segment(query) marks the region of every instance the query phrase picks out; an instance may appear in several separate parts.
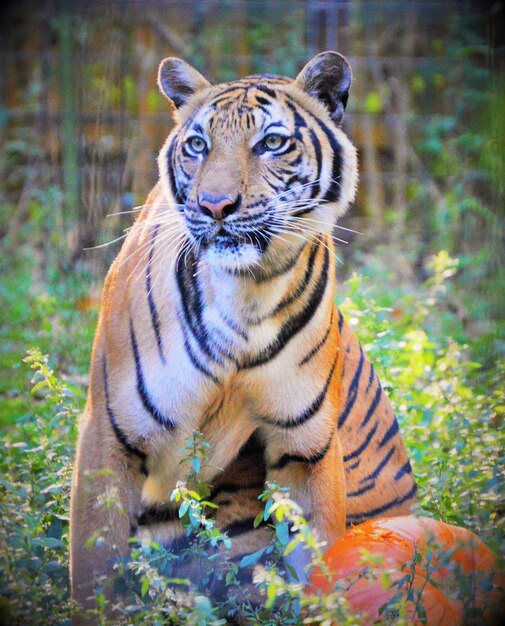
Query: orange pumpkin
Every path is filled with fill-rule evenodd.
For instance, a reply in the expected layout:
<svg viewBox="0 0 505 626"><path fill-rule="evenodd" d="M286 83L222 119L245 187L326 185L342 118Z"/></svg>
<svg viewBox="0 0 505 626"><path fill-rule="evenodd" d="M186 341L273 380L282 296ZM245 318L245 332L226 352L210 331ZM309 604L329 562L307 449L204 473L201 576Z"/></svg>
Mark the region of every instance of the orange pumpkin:
<svg viewBox="0 0 505 626"><path fill-rule="evenodd" d="M470 531L434 519L411 516L405 516L370 521L354 527L332 545L325 556L329 577L318 568L314 569L309 582L311 591L329 592L337 585L342 589L353 611L364 617L363 624L388 623L400 612L409 624L435 626L460 626L468 622L468 615L477 614L476 623L487 625L505 623L505 574L498 570L495 554ZM393 601L401 595L400 605ZM410 584L411 597L407 597ZM417 561L412 573L413 561Z"/></svg>

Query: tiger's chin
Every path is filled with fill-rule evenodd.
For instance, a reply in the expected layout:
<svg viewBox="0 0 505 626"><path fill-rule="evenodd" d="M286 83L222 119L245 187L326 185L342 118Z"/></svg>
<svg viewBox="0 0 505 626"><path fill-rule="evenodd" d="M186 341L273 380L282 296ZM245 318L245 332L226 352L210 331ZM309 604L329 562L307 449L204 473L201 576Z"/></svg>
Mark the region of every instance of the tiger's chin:
<svg viewBox="0 0 505 626"><path fill-rule="evenodd" d="M216 268L235 273L252 272L261 262L262 252L255 244L242 242L238 244L234 242L216 242L207 246L202 256L208 262L211 267Z"/></svg>

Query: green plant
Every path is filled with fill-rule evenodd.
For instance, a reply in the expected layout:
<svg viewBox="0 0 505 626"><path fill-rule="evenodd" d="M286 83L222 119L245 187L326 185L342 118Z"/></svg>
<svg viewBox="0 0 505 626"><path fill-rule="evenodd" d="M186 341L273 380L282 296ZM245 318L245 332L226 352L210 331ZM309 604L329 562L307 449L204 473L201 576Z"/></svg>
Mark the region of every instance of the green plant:
<svg viewBox="0 0 505 626"><path fill-rule="evenodd" d="M2 614L8 618L4 623L21 624L65 623L69 616L68 571L68 512L71 466L76 429L76 418L82 404L82 396L74 393L56 377L48 362L48 358L37 349L31 349L24 360L34 372L32 380L34 384L32 392L34 413L19 420L17 431L3 436L0 442L0 469L2 476L0 483L0 513L1 523L0 542L1 560L0 593L3 599Z"/></svg>

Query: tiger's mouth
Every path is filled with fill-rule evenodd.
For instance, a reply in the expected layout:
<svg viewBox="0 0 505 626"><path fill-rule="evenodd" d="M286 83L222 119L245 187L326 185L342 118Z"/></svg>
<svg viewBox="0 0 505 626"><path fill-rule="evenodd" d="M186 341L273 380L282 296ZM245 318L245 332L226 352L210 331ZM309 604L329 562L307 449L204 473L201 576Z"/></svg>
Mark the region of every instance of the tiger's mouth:
<svg viewBox="0 0 505 626"><path fill-rule="evenodd" d="M203 248L212 248L218 251L227 252L237 251L247 246L252 246L256 248L261 252L264 252L268 246L271 236L266 229L242 230L239 231L228 225L222 224L209 229L203 232L195 232L190 228L193 236L199 245Z"/></svg>

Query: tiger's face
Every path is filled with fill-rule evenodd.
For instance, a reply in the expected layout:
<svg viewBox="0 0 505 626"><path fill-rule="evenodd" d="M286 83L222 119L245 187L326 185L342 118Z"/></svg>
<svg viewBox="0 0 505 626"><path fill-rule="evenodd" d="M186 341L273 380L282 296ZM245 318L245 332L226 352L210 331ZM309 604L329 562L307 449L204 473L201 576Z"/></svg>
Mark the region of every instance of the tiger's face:
<svg viewBox="0 0 505 626"><path fill-rule="evenodd" d="M276 267L316 235L330 232L353 198L357 176L356 152L353 146L338 126L343 115L350 83L350 71L345 59L336 53L322 53L310 62L295 80L269 75L252 76L212 87L193 67L178 59L168 58L160 65L159 84L176 109L178 123L160 152L159 165L162 183L166 193L174 199L198 255L214 266L221 266L233 271L250 271L254 268Z"/></svg>

